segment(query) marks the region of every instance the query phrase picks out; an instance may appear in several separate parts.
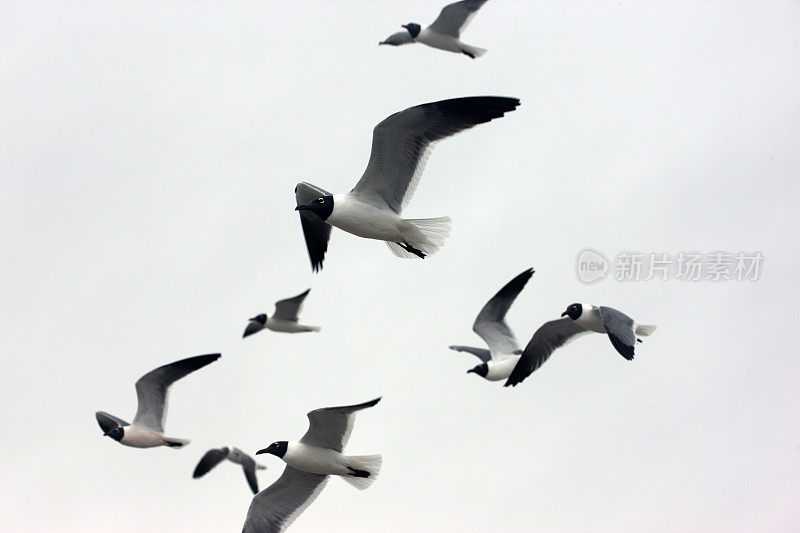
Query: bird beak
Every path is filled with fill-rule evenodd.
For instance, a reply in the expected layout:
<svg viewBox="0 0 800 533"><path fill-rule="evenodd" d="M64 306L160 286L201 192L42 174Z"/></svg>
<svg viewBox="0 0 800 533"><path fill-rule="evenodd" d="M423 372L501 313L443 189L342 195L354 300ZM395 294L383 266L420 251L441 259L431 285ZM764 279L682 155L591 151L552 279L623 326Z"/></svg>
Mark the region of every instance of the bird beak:
<svg viewBox="0 0 800 533"><path fill-rule="evenodd" d="M475 371L474 367L473 369L467 370L466 374L467 372L467 374L475 372Z"/></svg>
<svg viewBox="0 0 800 533"><path fill-rule="evenodd" d="M264 448L266 449L262 449L258 451L257 451L255 455L264 454L262 453L267 453L268 449L269 448Z"/></svg>
<svg viewBox="0 0 800 533"><path fill-rule="evenodd" d="M568 314L566 311L562 313L561 316L561 317L568 316Z"/></svg>
<svg viewBox="0 0 800 533"><path fill-rule="evenodd" d="M305 204L303 205L298 205L295 209L296 211L309 210L313 207L307 204Z"/></svg>

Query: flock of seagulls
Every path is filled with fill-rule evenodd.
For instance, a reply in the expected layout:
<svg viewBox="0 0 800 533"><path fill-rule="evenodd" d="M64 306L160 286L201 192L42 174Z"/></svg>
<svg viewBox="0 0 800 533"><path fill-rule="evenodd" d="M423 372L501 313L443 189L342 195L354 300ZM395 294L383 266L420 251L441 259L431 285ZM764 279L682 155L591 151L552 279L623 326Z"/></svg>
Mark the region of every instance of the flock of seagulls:
<svg viewBox="0 0 800 533"><path fill-rule="evenodd" d="M392 253L401 258L423 259L437 252L450 234L451 222L449 216L421 219L405 219L400 215L413 195L433 146L439 141L473 127L505 116L521 104L517 97L477 96L443 100L414 106L389 116L374 127L371 153L365 171L352 190L337 195L303 181L295 186L296 204L313 272L322 270L332 226L362 238L384 241ZM284 531L318 496L332 474L363 491L379 477L382 455L350 456L343 453L353 428L356 412L375 406L381 398L354 405L322 408L308 413L309 429L298 441L276 441L255 454L272 454L286 463L282 476L260 493L256 472L267 468L237 447L212 448L202 456L192 475L199 479L226 459L241 466L253 497L243 527L243 533L268 533ZM476 356L482 362L467 371L490 381L505 381L505 387L518 385L543 364L553 352L578 337L592 332L606 334L615 350L630 361L640 337L652 334L656 326L638 325L632 318L614 308L576 303L569 305L559 318L543 323L534 333L523 351L504 317L535 272L530 267L505 284L481 309L471 329L484 340L487 348L453 345L449 348ZM166 436L164 431L168 394L174 382L218 360L222 354L215 353L186 358L154 369L136 381L138 408L132 424L100 410L95 415L104 435L126 446L141 448L164 446L182 449L190 440ZM379 44L395 46L417 42L436 48L476 58L487 51L461 42L460 35L486 0L465 0L445 6L435 21L425 28L411 22ZM296 296L277 301L272 316L261 313L249 319L243 338L265 329L283 333L318 332L320 327L301 325L298 316L310 288Z"/></svg>

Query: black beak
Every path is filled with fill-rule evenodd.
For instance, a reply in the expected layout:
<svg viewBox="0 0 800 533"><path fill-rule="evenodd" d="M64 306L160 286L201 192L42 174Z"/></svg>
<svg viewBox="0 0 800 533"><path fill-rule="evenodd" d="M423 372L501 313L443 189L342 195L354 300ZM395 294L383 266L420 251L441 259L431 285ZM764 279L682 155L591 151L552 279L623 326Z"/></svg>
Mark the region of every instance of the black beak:
<svg viewBox="0 0 800 533"><path fill-rule="evenodd" d="M268 448L264 448L266 449L262 449L258 451L257 451L255 455L263 454L268 452Z"/></svg>
<svg viewBox="0 0 800 533"><path fill-rule="evenodd" d="M312 206L307 204L303 204L305 205L299 205L294 209L297 211L308 210L312 209Z"/></svg>
<svg viewBox="0 0 800 533"><path fill-rule="evenodd" d="M562 313L561 316L561 317L568 316L568 311L567 313L566 311Z"/></svg>
<svg viewBox="0 0 800 533"><path fill-rule="evenodd" d="M470 373L476 372L477 371L473 368L474 369L467 370L466 374L467 372L467 374Z"/></svg>

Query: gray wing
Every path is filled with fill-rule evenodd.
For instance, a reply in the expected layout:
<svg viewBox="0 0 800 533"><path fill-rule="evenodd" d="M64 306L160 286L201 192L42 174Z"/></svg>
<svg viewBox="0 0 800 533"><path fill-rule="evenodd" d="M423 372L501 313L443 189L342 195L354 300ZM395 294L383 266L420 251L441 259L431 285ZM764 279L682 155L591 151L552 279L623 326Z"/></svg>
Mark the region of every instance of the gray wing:
<svg viewBox="0 0 800 533"><path fill-rule="evenodd" d="M397 46L407 44L413 42L413 39L410 34L407 30L404 30L393 34L383 41L378 44L381 45L388 45Z"/></svg>
<svg viewBox="0 0 800 533"><path fill-rule="evenodd" d="M329 448L341 452L349 439L353 426L356 412L376 405L381 399L380 397L370 401L354 405L316 409L308 413L309 423L309 428L299 442L320 447Z"/></svg>
<svg viewBox="0 0 800 533"><path fill-rule="evenodd" d="M480 96L453 99L419 105L391 115L374 127L371 154L366 170L351 193L360 199L379 207L388 207L399 214L412 196L424 168L428 155L435 142L482 123L488 122L514 110L521 102L515 98Z"/></svg>
<svg viewBox="0 0 800 533"><path fill-rule="evenodd" d="M619 311L609 307L600 306L598 309L608 336L616 350L626 359L631 360L634 358L634 349L636 341L635 333L633 328L634 322L631 318Z"/></svg>
<svg viewBox="0 0 800 533"><path fill-rule="evenodd" d="M519 345L513 333L504 321L506 313L535 271L531 267L515 277L497 292L484 306L479 313L473 325L473 331L485 341L493 354L509 354L519 351Z"/></svg>
<svg viewBox="0 0 800 533"><path fill-rule="evenodd" d="M244 338L260 331L264 328L260 323L254 320L249 321L243 334L243 338Z"/></svg>
<svg viewBox="0 0 800 533"><path fill-rule="evenodd" d="M591 333L568 317L547 322L537 329L526 347L504 386L515 386L526 378L543 364L555 350L565 345L579 336Z"/></svg>
<svg viewBox="0 0 800 533"><path fill-rule="evenodd" d="M138 400L138 407L133 424L143 426L158 432L163 432L163 423L166 416L169 387L177 380L217 360L222 354L216 353L187 358L157 368L142 376L135 384Z"/></svg>
<svg viewBox="0 0 800 533"><path fill-rule="evenodd" d="M191 477L196 478L202 477L227 457L229 450L227 447L216 449L211 449L207 451L198 463Z"/></svg>
<svg viewBox="0 0 800 533"><path fill-rule="evenodd" d="M238 453L241 464L248 484L254 494L258 494L258 483L256 475L256 464L253 458L237 448L234 448Z"/></svg>
<svg viewBox="0 0 800 533"><path fill-rule="evenodd" d="M488 0L465 0L453 3L444 7L435 21L430 26L431 29L441 33L453 36L459 38L462 31L464 31L476 13L483 5Z"/></svg>
<svg viewBox="0 0 800 533"><path fill-rule="evenodd" d="M450 345L449 348L456 351L470 353L476 356L483 362L487 362L491 360L491 356L490 351L486 349L466 346L458 345Z"/></svg>
<svg viewBox="0 0 800 533"><path fill-rule="evenodd" d="M331 226L314 213L306 210L299 211L302 227L313 272L321 270L331 231ZM309 203L318 197L330 195L327 191L305 182L299 182L295 188L297 206Z"/></svg>
<svg viewBox="0 0 800 533"><path fill-rule="evenodd" d="M278 533L283 531L315 500L324 487L328 479L327 475L307 473L287 465L281 477L268 487L254 496L249 507L242 533Z"/></svg>
<svg viewBox="0 0 800 533"><path fill-rule="evenodd" d="M108 413L101 411L95 413L97 421L104 433L106 433L110 431L116 427L122 427L130 425L129 423L115 416Z"/></svg>
<svg viewBox="0 0 800 533"><path fill-rule="evenodd" d="M299 313L303 303L311 288L294 297L278 301L275 305L275 310L274 317L283 320L297 322Z"/></svg>

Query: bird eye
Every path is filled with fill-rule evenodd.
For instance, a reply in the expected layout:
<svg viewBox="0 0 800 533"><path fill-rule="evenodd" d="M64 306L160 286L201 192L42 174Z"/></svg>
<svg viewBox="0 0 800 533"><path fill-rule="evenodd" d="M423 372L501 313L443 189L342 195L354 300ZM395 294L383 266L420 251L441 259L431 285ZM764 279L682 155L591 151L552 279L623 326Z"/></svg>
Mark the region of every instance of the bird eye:
<svg viewBox="0 0 800 533"><path fill-rule="evenodd" d="M317 199L317 202L321 204L325 202L324 198L321 197Z"/></svg>

